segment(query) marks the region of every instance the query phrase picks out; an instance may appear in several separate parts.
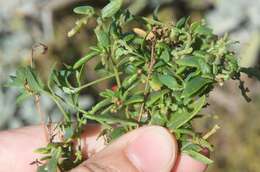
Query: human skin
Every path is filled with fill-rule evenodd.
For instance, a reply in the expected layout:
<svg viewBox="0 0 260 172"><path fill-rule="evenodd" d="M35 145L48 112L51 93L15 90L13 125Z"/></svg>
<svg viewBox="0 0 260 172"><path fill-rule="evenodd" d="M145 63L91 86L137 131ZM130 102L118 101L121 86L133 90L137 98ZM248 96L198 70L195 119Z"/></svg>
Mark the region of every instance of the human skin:
<svg viewBox="0 0 260 172"><path fill-rule="evenodd" d="M157 126L142 127L132 131L124 135L107 146L105 146L103 139L96 139L101 131L100 126L91 124L87 126L82 136L83 153L88 159L70 172L91 172L89 171L102 172L108 171L115 172L179 172L202 172L206 170L206 165L184 154L179 154L178 151L177 143L173 135L168 132L165 128ZM30 165L30 163L40 156L32 151L38 148L46 145L43 129L39 126L31 126L22 128L0 132L0 172L10 171L15 172L36 172L36 165Z"/></svg>

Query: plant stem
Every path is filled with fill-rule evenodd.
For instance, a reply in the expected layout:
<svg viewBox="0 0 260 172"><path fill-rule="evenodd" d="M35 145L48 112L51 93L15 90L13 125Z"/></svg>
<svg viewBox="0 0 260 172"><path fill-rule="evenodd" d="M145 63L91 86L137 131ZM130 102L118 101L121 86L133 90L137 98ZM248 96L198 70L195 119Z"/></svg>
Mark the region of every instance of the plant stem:
<svg viewBox="0 0 260 172"><path fill-rule="evenodd" d="M70 102L66 102L69 105L73 108L84 114L84 117L88 118L86 119L94 120L98 122L105 123L103 122L110 123L118 123L130 126L138 126L138 124L134 122L121 119L108 117L98 116L91 114L88 112L82 109L77 106L76 106ZM53 100L57 105L59 108L60 104L59 101L61 101L65 103L65 102L65 101L60 98L59 96L50 94L49 92L46 92Z"/></svg>
<svg viewBox="0 0 260 172"><path fill-rule="evenodd" d="M48 130L45 124L45 114L42 112L40 104L40 97L39 95L35 95L35 102L36 108L38 112L39 116L40 114L40 119L42 127L44 131L46 141L49 143L50 139Z"/></svg>
<svg viewBox="0 0 260 172"><path fill-rule="evenodd" d="M152 74L153 68L154 65L156 61L155 58L155 52L156 36L154 40L152 40L151 51L151 58L148 70L147 78L146 80L144 94L145 98L146 98L148 90L149 82L150 79ZM141 106L140 111L138 117L138 121L139 123L142 117L144 107L144 103L142 103Z"/></svg>
<svg viewBox="0 0 260 172"><path fill-rule="evenodd" d="M108 76L101 78L86 84L81 86L77 88L75 88L75 93L81 91L81 90L93 85L103 81L109 79L113 77L116 77L117 78L121 73L116 72L118 73L108 75Z"/></svg>
<svg viewBox="0 0 260 172"><path fill-rule="evenodd" d="M59 109L62 113L66 121L70 121L70 117L69 116L65 111L59 101L60 100L55 94L55 96L52 94L46 91L45 92L56 104Z"/></svg>
<svg viewBox="0 0 260 172"><path fill-rule="evenodd" d="M114 65L113 69L115 74L114 73L115 76L118 88L121 88L121 82L119 77L119 73L116 67Z"/></svg>
<svg viewBox="0 0 260 172"><path fill-rule="evenodd" d="M146 21L146 22L151 23L155 25L157 25L164 26L165 24L155 20L144 17L142 17L140 18Z"/></svg>
<svg viewBox="0 0 260 172"><path fill-rule="evenodd" d="M207 139L212 135L217 132L218 129L220 129L219 125L215 125L209 132L205 134L202 138L206 140Z"/></svg>

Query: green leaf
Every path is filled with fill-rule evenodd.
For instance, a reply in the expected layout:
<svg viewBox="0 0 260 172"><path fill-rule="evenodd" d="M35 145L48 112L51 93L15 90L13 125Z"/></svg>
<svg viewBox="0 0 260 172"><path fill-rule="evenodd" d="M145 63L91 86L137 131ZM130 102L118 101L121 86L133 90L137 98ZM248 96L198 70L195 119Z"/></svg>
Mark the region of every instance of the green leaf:
<svg viewBox="0 0 260 172"><path fill-rule="evenodd" d="M162 59L166 62L168 62L170 59L170 55L167 49L165 49L162 53L160 57Z"/></svg>
<svg viewBox="0 0 260 172"><path fill-rule="evenodd" d="M59 71L53 70L52 78L54 82L58 87L64 91L65 91L69 94L73 93L76 90L71 89L72 86L71 85L69 82L69 77L70 77L72 73L69 69L67 70L63 70Z"/></svg>
<svg viewBox="0 0 260 172"><path fill-rule="evenodd" d="M100 54L100 52L94 51L92 50L79 60L73 65L73 69L77 69L78 68L89 61L91 59L96 56Z"/></svg>
<svg viewBox="0 0 260 172"><path fill-rule="evenodd" d="M135 34L131 33L127 33L123 36L125 37L123 38L125 42L127 42L131 41L136 37Z"/></svg>
<svg viewBox="0 0 260 172"><path fill-rule="evenodd" d="M180 128L182 126L189 121L197 114L198 114L204 105L206 100L205 96L203 96L200 98L189 107L193 109L192 110L191 112L180 110L172 114L172 115L169 122L168 121L167 127L168 127L173 130Z"/></svg>
<svg viewBox="0 0 260 172"><path fill-rule="evenodd" d="M207 148L208 150L213 151L213 148L211 144L206 140L202 138L197 137L193 139L194 141L193 142L197 144L201 147L203 148Z"/></svg>
<svg viewBox="0 0 260 172"><path fill-rule="evenodd" d="M148 97L146 103L147 107L151 107L153 104L167 93L170 91L167 90L161 90L163 91L152 92Z"/></svg>
<svg viewBox="0 0 260 172"><path fill-rule="evenodd" d="M109 98L105 99L101 101L94 106L91 111L92 114L96 113L97 111L109 105L110 103L111 105L111 99L107 99Z"/></svg>
<svg viewBox="0 0 260 172"><path fill-rule="evenodd" d="M67 126L69 127L65 127L64 138L67 139L71 138L74 134L74 128L71 126Z"/></svg>
<svg viewBox="0 0 260 172"><path fill-rule="evenodd" d="M195 21L197 22L193 22L190 26L190 27L191 32L195 32L194 31L198 26L202 25L202 22L200 21Z"/></svg>
<svg viewBox="0 0 260 172"><path fill-rule="evenodd" d="M163 74L158 74L158 78L161 83L167 87L174 91L176 91L181 89L181 85L178 84L176 79L173 77L167 74L161 75Z"/></svg>
<svg viewBox="0 0 260 172"><path fill-rule="evenodd" d="M44 154L49 154L50 153L50 149L49 149L45 147L43 148L39 148L34 151L35 153Z"/></svg>
<svg viewBox="0 0 260 172"><path fill-rule="evenodd" d="M197 152L191 149L187 149L189 150L183 150L183 153L185 153L197 160L205 164L209 164L213 163L213 161L200 153Z"/></svg>
<svg viewBox="0 0 260 172"><path fill-rule="evenodd" d="M103 48L107 48L110 44L110 41L109 36L107 32L101 29L101 27L97 27L95 30L95 33L97 38L98 44L100 44Z"/></svg>
<svg viewBox="0 0 260 172"><path fill-rule="evenodd" d="M115 50L115 59L117 60L121 59L119 58L122 57L122 56L127 54L129 52L123 48L119 47Z"/></svg>
<svg viewBox="0 0 260 172"><path fill-rule="evenodd" d="M183 89L182 97L189 97L193 95L199 91L201 89L208 84L214 82L211 79L203 78L199 76L198 76L196 77L195 77L191 79L187 82L185 84L184 91Z"/></svg>
<svg viewBox="0 0 260 172"><path fill-rule="evenodd" d="M45 156L44 155L41 159L40 157L40 161L45 161L50 159L52 157L49 155ZM47 165L46 163L45 167L47 171L48 170Z"/></svg>
<svg viewBox="0 0 260 172"><path fill-rule="evenodd" d="M121 119L118 117L114 117L110 115L101 115L103 116L98 116L93 120L95 120L102 123L103 125L105 121L106 124L121 124L125 126L135 126L135 127L139 125L137 123L132 121L132 120Z"/></svg>
<svg viewBox="0 0 260 172"><path fill-rule="evenodd" d="M52 157L51 158L48 162L47 164L48 172L57 172L58 168L58 163L60 158L62 154L62 149L61 147L57 147L52 153Z"/></svg>
<svg viewBox="0 0 260 172"><path fill-rule="evenodd" d="M199 27L198 25L194 31L196 33L202 35L212 35L213 30L204 25L199 25Z"/></svg>
<svg viewBox="0 0 260 172"><path fill-rule="evenodd" d="M113 96L115 96L115 92L111 90L107 89L106 90L102 92L99 94L101 97L108 98L112 99Z"/></svg>
<svg viewBox="0 0 260 172"><path fill-rule="evenodd" d="M176 61L177 64L183 66L195 67L198 68L199 66L198 58L193 56L186 56L182 58L177 60Z"/></svg>
<svg viewBox="0 0 260 172"><path fill-rule="evenodd" d="M122 85L124 88L128 88L129 86L133 84L134 81L136 81L138 74L134 74L132 75L131 75L124 79L124 80L122 84Z"/></svg>
<svg viewBox="0 0 260 172"><path fill-rule="evenodd" d="M158 112L154 112L151 116L151 122L150 120L151 125L157 125L164 126L167 121L166 115L164 114L162 114Z"/></svg>
<svg viewBox="0 0 260 172"><path fill-rule="evenodd" d="M49 172L47 166L46 165L42 165L42 166L37 167L37 172Z"/></svg>
<svg viewBox="0 0 260 172"><path fill-rule="evenodd" d="M52 156L50 160L49 160L47 164L48 172L57 172L58 164L58 160L59 156L58 158L56 154L55 154L53 155Z"/></svg>
<svg viewBox="0 0 260 172"><path fill-rule="evenodd" d="M16 99L16 103L19 104L20 104L25 100L31 96L31 95L26 92L23 92L19 95L18 96Z"/></svg>
<svg viewBox="0 0 260 172"><path fill-rule="evenodd" d="M38 77L35 72L35 70L30 67L27 67L26 70L26 77L28 84L31 87L29 88L36 92L39 92L43 90L43 84Z"/></svg>
<svg viewBox="0 0 260 172"><path fill-rule="evenodd" d="M123 3L123 0L110 0L110 3L105 6L101 11L102 18L107 18L111 17L118 12L121 7Z"/></svg>
<svg viewBox="0 0 260 172"><path fill-rule="evenodd" d="M162 85L162 84L159 79L157 75L152 75L152 77L150 81L149 82L150 87L154 90L157 91L161 89Z"/></svg>
<svg viewBox="0 0 260 172"><path fill-rule="evenodd" d="M77 89L75 89L67 87L62 87L62 91L63 89L64 93L69 94L73 94L77 92Z"/></svg>
<svg viewBox="0 0 260 172"><path fill-rule="evenodd" d="M5 86L10 86L17 87L25 91L25 92L29 91L34 93L38 93L42 91L44 86L42 82L37 75L35 70L29 66L25 67L23 67L18 69L16 72L16 76L11 76L11 81ZM19 98L23 98L25 97L21 97ZM24 94L23 96L25 96Z"/></svg>
<svg viewBox="0 0 260 172"><path fill-rule="evenodd" d="M132 74L136 73L137 69L134 65L130 64L126 66L125 71L127 74Z"/></svg>
<svg viewBox="0 0 260 172"><path fill-rule="evenodd" d="M181 19L177 21L176 26L177 28L181 28L184 27L187 19L186 17L182 17Z"/></svg>
<svg viewBox="0 0 260 172"><path fill-rule="evenodd" d="M68 32L68 37L72 37L73 36L80 31L81 28L88 23L89 18L91 18L95 13L94 8L90 6L81 6L79 7L75 7L73 11L78 14L84 15L85 16L78 20L77 20L74 27Z"/></svg>
<svg viewBox="0 0 260 172"><path fill-rule="evenodd" d="M144 96L142 95L135 95L127 99L124 103L126 105L137 103L140 103L144 101Z"/></svg>
<svg viewBox="0 0 260 172"><path fill-rule="evenodd" d="M204 74L209 74L207 75L212 76L212 71L213 73L212 69L209 64L206 63L203 59L199 59L199 63L200 69L203 75Z"/></svg>
<svg viewBox="0 0 260 172"><path fill-rule="evenodd" d="M110 136L110 139L111 141L116 139L120 137L121 136L126 133L126 131L124 127L117 127L119 128L114 128L112 132L111 132L109 136Z"/></svg>
<svg viewBox="0 0 260 172"><path fill-rule="evenodd" d="M26 74L24 66L23 68L18 68L16 72L16 76L10 76L10 81L4 86L9 87L13 87L24 88L24 84L26 79Z"/></svg>
<svg viewBox="0 0 260 172"><path fill-rule="evenodd" d="M79 14L81 14L89 16L93 16L95 13L94 8L90 6L79 6L81 7L77 7L73 9L74 13Z"/></svg>

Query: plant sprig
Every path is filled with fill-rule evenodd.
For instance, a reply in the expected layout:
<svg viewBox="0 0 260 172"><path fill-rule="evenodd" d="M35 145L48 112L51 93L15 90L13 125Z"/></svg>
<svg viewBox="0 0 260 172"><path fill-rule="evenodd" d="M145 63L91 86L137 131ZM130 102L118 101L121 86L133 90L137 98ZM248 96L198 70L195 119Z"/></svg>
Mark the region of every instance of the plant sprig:
<svg viewBox="0 0 260 172"><path fill-rule="evenodd" d="M58 71L53 68L46 87L37 75L34 68L28 66L18 70L16 76L12 76L12 81L10 85L19 87L21 91L18 101L32 95L47 94L56 103L65 118L56 125L55 133L62 136L58 141L51 140L46 147L38 149L37 152L47 155L40 160L46 162L38 167L39 172L47 171L52 172L69 170L83 161L80 145L75 148L75 140L79 140L84 127L90 119L103 125L103 135L108 142L133 129L146 125L158 125L168 128L177 138L181 151L207 164L214 162L201 154L203 147L213 151L212 145L207 141L208 137L215 132L217 126L203 136L192 129L192 122L206 105L209 94L215 87L223 85L225 81L230 79L239 80L240 72L245 72L244 68L239 68L237 56L229 48L232 43L226 35L220 38L206 25L204 21L200 21L189 24L189 18L182 18L175 24L161 22L155 14L152 19L133 15L126 9L122 9L123 0L112 0L109 4L102 9L100 13L90 6L75 7L74 12L82 16L67 36L73 36L85 25L90 18L96 19L97 24L94 30L96 35L97 41L96 45L90 48L89 52L72 66L66 65L66 69ZM116 89L107 89L99 93L102 100L93 106L91 110L87 111L80 107L78 99L81 91L101 81L112 78L116 79ZM102 73L106 75L89 83L81 83L84 66L91 59L98 61L96 68L97 73ZM71 76L77 81L76 86L70 83ZM60 95L52 88L60 89L64 94ZM246 91L241 87L244 96Z"/></svg>

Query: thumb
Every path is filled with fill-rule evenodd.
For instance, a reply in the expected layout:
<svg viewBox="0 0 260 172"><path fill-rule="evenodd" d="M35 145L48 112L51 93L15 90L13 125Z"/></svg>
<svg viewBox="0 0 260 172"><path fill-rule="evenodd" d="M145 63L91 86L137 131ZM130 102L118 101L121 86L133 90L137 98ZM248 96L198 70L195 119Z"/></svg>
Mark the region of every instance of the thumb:
<svg viewBox="0 0 260 172"><path fill-rule="evenodd" d="M89 159L84 162L70 172L93 172L91 171L100 172L110 171L135 172L170 172L172 168L176 158L177 154L177 145L176 141L172 135L165 128L157 126L151 126L147 127L143 127L132 131L124 135L115 141L100 152L96 154Z"/></svg>

